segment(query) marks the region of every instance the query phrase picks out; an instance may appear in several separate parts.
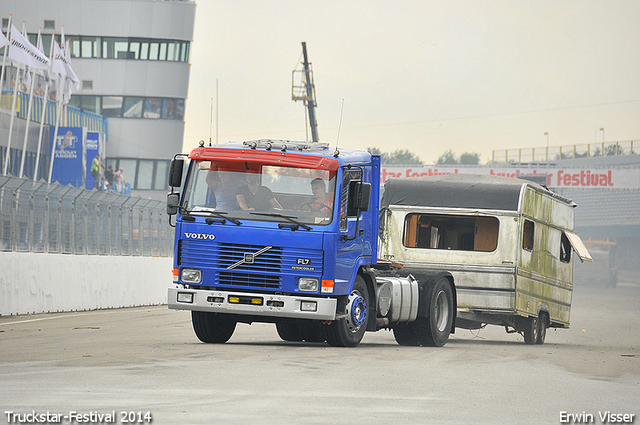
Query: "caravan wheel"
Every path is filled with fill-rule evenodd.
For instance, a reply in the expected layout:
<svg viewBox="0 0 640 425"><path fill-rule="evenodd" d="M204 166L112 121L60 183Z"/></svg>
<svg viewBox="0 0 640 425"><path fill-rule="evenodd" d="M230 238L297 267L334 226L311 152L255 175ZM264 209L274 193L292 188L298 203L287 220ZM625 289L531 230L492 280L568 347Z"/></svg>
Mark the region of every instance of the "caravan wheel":
<svg viewBox="0 0 640 425"><path fill-rule="evenodd" d="M547 317L545 313L541 313L538 318L538 328L537 337L535 343L538 344L543 344L545 340L547 331L548 323Z"/></svg>
<svg viewBox="0 0 640 425"><path fill-rule="evenodd" d="M539 327L538 322L539 322L537 317L529 317L526 321L526 325L524 331L524 340L525 344L535 344L538 339Z"/></svg>

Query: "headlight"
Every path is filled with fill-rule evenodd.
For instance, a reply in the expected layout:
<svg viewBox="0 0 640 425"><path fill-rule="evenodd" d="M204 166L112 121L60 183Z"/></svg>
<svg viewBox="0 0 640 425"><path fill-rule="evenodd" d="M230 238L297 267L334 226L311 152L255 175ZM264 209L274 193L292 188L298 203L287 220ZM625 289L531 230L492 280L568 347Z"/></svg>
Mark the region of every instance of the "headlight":
<svg viewBox="0 0 640 425"><path fill-rule="evenodd" d="M201 281L201 270L197 269L182 269L181 278L182 281L188 283L200 283Z"/></svg>
<svg viewBox="0 0 640 425"><path fill-rule="evenodd" d="M312 278L300 277L299 280L298 284L298 288L300 291L309 292L317 292L318 290L318 286L319 282L317 278Z"/></svg>

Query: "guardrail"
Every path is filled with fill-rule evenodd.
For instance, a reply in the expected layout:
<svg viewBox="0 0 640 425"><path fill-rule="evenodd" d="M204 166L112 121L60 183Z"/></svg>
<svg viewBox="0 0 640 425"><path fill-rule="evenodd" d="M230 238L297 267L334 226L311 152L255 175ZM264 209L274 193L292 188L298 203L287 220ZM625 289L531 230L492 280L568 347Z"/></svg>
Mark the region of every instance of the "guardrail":
<svg viewBox="0 0 640 425"><path fill-rule="evenodd" d="M5 251L74 254L149 256L168 257L173 253L174 230L169 224L165 202L78 188L8 176L0 176L0 250Z"/></svg>

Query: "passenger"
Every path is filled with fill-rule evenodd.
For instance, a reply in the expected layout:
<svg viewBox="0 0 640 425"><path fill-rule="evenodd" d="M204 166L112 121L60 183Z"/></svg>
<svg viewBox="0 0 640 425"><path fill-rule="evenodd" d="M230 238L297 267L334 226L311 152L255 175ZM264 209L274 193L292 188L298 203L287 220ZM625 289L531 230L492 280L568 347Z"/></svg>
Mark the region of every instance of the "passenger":
<svg viewBox="0 0 640 425"><path fill-rule="evenodd" d="M311 190L315 198L314 202L308 203L303 205L303 210L316 211L324 213L331 213L333 206L333 193L327 193L326 188L326 184L324 180L320 178L317 178L311 181Z"/></svg>
<svg viewBox="0 0 640 425"><path fill-rule="evenodd" d="M282 207L274 196L272 191L267 187L259 184L259 179L260 175L255 173L247 173L246 175L247 185L239 188L236 193L236 200L241 209L247 211L262 211L272 209L282 209Z"/></svg>
<svg viewBox="0 0 640 425"><path fill-rule="evenodd" d="M231 211L238 210L239 206L236 200L236 193L239 187L246 186L244 181L233 178L233 173L228 171L214 170L207 171L206 182L212 191L215 198L215 209L221 211Z"/></svg>

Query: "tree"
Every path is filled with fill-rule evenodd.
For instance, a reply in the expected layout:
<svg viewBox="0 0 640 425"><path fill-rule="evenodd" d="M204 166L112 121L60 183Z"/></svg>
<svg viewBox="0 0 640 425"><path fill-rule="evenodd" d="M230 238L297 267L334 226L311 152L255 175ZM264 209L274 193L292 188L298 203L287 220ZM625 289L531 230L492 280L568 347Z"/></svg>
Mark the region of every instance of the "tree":
<svg viewBox="0 0 640 425"><path fill-rule="evenodd" d="M480 161L480 154L474 152L472 153L464 152L466 153L461 154L460 157L459 162L460 164L469 165L478 165Z"/></svg>
<svg viewBox="0 0 640 425"><path fill-rule="evenodd" d="M444 164L457 164L458 160L455 155L451 149L445 151L438 159L436 163L441 165Z"/></svg>
<svg viewBox="0 0 640 425"><path fill-rule="evenodd" d="M421 165L423 164L421 160L418 156L411 152L405 149L399 149L394 151L390 153L382 153L379 148L371 147L366 149L369 153L381 156L381 163L385 165L393 164L402 165Z"/></svg>

